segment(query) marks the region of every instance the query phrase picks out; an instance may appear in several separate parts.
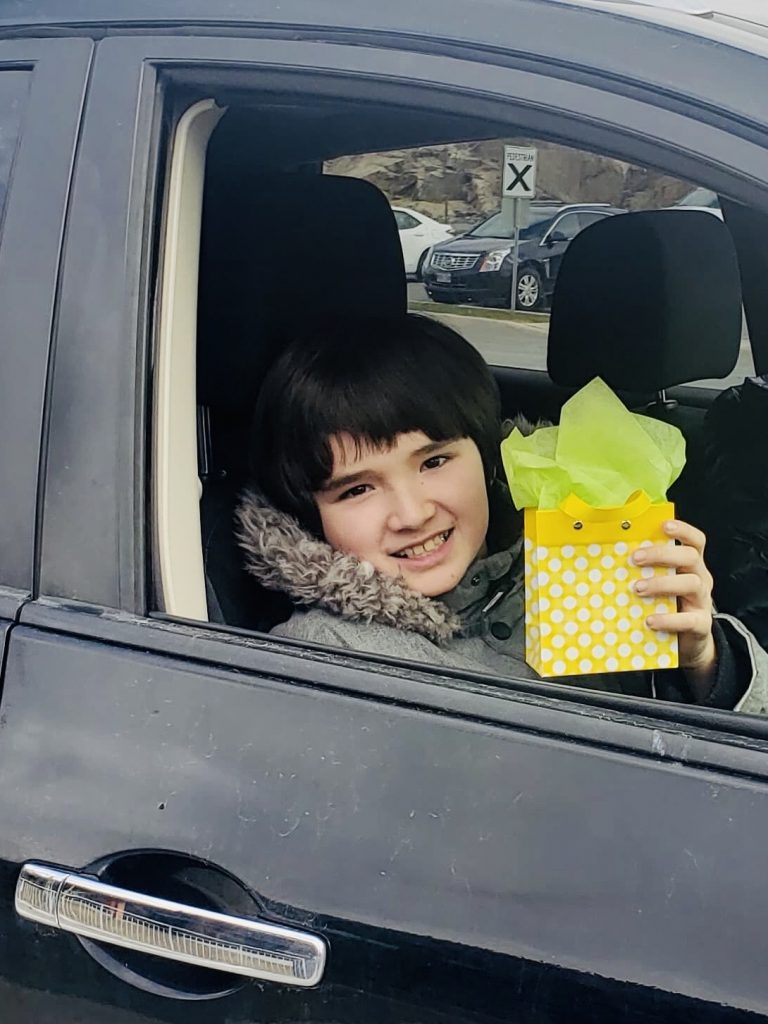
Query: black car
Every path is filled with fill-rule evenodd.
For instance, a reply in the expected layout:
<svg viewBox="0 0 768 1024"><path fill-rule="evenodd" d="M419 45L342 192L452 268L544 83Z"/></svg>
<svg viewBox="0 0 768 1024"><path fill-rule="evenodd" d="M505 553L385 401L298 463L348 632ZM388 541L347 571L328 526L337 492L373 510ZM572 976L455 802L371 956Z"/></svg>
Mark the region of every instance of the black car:
<svg viewBox="0 0 768 1024"><path fill-rule="evenodd" d="M511 215L502 210L489 217L460 238L434 246L425 262L422 281L432 301L448 303L469 303L506 308L510 308L513 270L514 226ZM562 258L574 237L591 224L623 211L605 204L557 204L532 202L530 206L527 225L520 227L516 308L527 311L542 310L549 304Z"/></svg>
<svg viewBox="0 0 768 1024"><path fill-rule="evenodd" d="M638 309L658 317L642 352L624 353L621 331L610 337L626 403L696 436L719 391L694 383L712 375L701 354L718 340L685 296L718 253L733 256L721 299L733 303L739 266L755 371L768 373L768 132L766 40L745 21L653 5L573 0L395 0L379 5L341 0L30 0L0 4L0 178L6 187L0 217L0 1021L5 1024L723 1024L767 1016L768 718L303 643L270 631L291 613L285 598L247 578L238 559L231 512L248 478L247 451L253 404L270 358L291 332L333 310L405 311L407 290L397 230L387 198L367 182L322 173L326 160L522 135L603 154L716 190L725 221L697 211L669 211L689 240L677 289L652 270L662 251L630 249ZM556 420L574 377L509 363L492 366L505 414ZM593 374L589 326L560 351L573 375ZM668 361L659 354L683 326L694 340ZM628 213L579 237L575 245L637 215ZM696 246L701 217L713 248ZM740 446L758 453L764 430ZM583 313L604 315L602 298Z"/></svg>

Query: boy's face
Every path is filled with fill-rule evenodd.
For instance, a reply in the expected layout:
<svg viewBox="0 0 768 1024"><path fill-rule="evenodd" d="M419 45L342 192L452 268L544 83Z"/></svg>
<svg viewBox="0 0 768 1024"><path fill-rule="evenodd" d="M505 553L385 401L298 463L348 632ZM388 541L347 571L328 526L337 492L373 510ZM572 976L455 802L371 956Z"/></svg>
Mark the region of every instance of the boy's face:
<svg viewBox="0 0 768 1024"><path fill-rule="evenodd" d="M325 537L333 547L367 561L386 575L400 577L412 589L430 598L451 591L484 546L488 525L488 501L481 455L475 443L467 438L446 442L434 442L421 431L398 435L392 448L364 449L357 455L353 438L344 434L330 438L334 461L330 479L315 496Z"/></svg>

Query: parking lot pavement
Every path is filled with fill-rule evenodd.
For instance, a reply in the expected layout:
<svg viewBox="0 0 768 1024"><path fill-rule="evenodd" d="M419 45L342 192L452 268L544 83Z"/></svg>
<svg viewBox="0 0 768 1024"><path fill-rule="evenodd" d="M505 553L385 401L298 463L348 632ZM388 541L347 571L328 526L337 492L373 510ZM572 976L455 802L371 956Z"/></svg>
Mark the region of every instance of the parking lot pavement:
<svg viewBox="0 0 768 1024"><path fill-rule="evenodd" d="M546 369L548 320L544 319L539 323L523 323L487 318L477 315L467 316L455 312L437 313L430 310L428 315L433 316L449 325L473 344L491 365L506 366L528 369ZM709 380L698 382L703 386L720 389L743 382L744 378L754 373L753 361L747 334L744 328L739 358L733 372L723 380ZM425 295L422 285L408 284L409 301L426 301L419 296ZM447 311L457 308L448 306Z"/></svg>

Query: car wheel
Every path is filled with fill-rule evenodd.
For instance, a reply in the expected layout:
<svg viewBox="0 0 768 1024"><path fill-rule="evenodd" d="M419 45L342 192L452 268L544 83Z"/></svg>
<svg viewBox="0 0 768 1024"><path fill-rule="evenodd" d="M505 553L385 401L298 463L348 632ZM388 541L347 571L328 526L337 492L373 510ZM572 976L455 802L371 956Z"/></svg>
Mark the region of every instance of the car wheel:
<svg viewBox="0 0 768 1024"><path fill-rule="evenodd" d="M534 311L540 309L543 304L543 290L541 276L534 266L524 266L519 271L517 283L517 295L516 308L525 311Z"/></svg>
<svg viewBox="0 0 768 1024"><path fill-rule="evenodd" d="M420 256L417 265L415 273L415 278L418 282L422 281L422 273L424 264L427 254L429 250L427 248Z"/></svg>

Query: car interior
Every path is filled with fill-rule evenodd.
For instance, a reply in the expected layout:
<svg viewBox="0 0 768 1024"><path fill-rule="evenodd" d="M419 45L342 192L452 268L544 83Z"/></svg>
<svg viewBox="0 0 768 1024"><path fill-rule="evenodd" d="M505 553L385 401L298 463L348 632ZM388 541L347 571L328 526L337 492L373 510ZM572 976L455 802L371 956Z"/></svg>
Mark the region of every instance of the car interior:
<svg viewBox="0 0 768 1024"><path fill-rule="evenodd" d="M163 277L157 335L154 447L155 571L157 608L168 615L264 633L291 615L289 599L263 588L244 571L233 528L233 509L248 480L248 433L255 398L272 355L295 331L325 313L402 314L407 308L406 280L395 221L386 195L366 180L323 173L323 162L345 155L510 135L510 126L385 104L276 96L267 102L206 100L189 105L175 127L166 174L166 209L160 246ZM567 251L554 289L544 371L494 365L505 415L557 421L563 402L592 377L603 376L631 409L674 423L686 434L688 466L671 495L682 517L708 524L707 468L713 457L707 413L720 392L691 383L730 375L737 361L742 335L742 300L752 341L768 338L768 305L764 291L766 215L721 197L724 221L703 211L649 210L605 219L582 232ZM750 535L749 557L761 575L752 593L768 590L768 549ZM768 642L768 600L757 599L755 618ZM602 283L599 304L590 285L598 270ZM706 261L690 259L698 251L710 254ZM768 418L765 400L755 416ZM768 367L757 351L757 371Z"/></svg>

